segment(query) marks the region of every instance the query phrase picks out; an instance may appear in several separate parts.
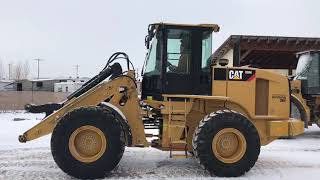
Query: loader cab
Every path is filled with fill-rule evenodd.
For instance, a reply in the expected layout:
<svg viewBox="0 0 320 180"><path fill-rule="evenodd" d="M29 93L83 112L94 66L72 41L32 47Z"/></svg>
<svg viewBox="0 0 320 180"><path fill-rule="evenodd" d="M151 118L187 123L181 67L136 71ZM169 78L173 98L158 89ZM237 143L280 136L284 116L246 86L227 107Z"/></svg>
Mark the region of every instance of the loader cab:
<svg viewBox="0 0 320 180"><path fill-rule="evenodd" d="M320 51L307 51L303 52L297 53L298 60L298 64L297 64L295 80L301 80L301 88L302 94L309 95L313 95L320 94Z"/></svg>
<svg viewBox="0 0 320 180"><path fill-rule="evenodd" d="M187 25L173 24L157 23L149 25L148 31L148 35L146 36L145 43L148 50L142 73L143 78L142 83L142 99L151 98L155 100L162 100L162 94L187 94L210 95L211 91L211 65L212 43L212 31L218 32L219 26L213 24L197 25Z"/></svg>

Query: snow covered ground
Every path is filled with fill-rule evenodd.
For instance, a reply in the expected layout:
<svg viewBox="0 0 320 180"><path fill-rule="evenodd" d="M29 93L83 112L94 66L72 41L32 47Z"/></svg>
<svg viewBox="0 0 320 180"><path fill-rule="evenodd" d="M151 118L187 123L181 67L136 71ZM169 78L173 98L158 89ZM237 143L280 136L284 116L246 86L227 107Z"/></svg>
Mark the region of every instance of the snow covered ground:
<svg viewBox="0 0 320 180"><path fill-rule="evenodd" d="M20 112L16 113L0 113L0 179L72 179L71 177L63 173L56 165L51 155L50 148L50 136L43 137L25 144L18 143L17 136L38 122L45 115L41 114L31 114ZM305 134L294 139L278 140L262 148L259 160L249 173L242 177L233 179L298 179L320 179L320 129L314 126L307 130ZM211 177L207 172L203 170L193 158L187 159L175 160L169 159L169 154L152 148L126 148L126 151L119 165L107 178L114 179L130 179L134 178L139 179L214 179L217 177ZM25 118L30 120L18 121L13 121L14 118Z"/></svg>

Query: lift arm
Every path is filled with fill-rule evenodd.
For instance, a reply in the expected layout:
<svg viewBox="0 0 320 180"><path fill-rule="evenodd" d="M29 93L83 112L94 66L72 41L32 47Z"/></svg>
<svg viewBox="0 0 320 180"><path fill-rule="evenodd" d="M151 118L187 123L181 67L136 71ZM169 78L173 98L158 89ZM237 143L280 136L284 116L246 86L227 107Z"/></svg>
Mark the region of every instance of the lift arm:
<svg viewBox="0 0 320 180"><path fill-rule="evenodd" d="M131 129L132 133L132 146L148 146L145 136L143 122L140 114L141 110L139 105L139 101L135 83L133 77L132 79L134 73L128 71L128 75L123 75L116 78L107 82L104 82L95 86L82 94L67 101L66 102L63 107L62 107L48 116L42 121L27 131L22 135L19 136L19 141L22 142L30 141L34 139L38 138L51 133L56 125L63 116L69 112L73 110L81 107L92 106L96 106L103 102L107 100L113 105L120 109L125 116ZM121 102L124 98L126 102Z"/></svg>

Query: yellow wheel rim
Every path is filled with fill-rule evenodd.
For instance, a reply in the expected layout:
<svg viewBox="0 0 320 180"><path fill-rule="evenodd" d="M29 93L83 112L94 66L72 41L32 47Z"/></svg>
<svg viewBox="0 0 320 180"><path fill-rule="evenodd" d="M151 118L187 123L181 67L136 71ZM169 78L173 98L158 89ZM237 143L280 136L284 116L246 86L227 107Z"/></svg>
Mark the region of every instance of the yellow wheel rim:
<svg viewBox="0 0 320 180"><path fill-rule="evenodd" d="M214 137L212 143L212 149L215 156L221 161L225 163L233 163L237 162L242 158L246 151L247 146L245 137L243 135L239 130L232 128L227 128L220 130Z"/></svg>
<svg viewBox="0 0 320 180"><path fill-rule="evenodd" d="M80 162L89 163L93 162L97 160L105 153L107 145L107 141L105 136L103 132L99 129L93 126L87 125L80 127L74 131L71 135L69 139L69 149L72 156Z"/></svg>

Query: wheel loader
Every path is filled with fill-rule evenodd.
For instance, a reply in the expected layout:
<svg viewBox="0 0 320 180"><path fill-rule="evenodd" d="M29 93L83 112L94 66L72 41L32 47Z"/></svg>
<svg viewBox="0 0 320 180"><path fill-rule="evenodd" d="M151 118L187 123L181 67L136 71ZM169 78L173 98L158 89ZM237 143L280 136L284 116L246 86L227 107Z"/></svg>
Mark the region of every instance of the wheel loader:
<svg viewBox="0 0 320 180"><path fill-rule="evenodd" d="M212 175L224 177L235 177L243 175L253 167L258 158L261 146L266 145L279 137L291 135L295 136L304 132L304 122L299 119L290 118L290 84L286 77L264 70L245 67L227 67L222 64L212 64L211 56L212 52L212 33L219 31L219 26L215 24L205 24L195 25L183 24L156 23L148 25L148 33L145 39L145 44L148 51L143 68L142 91L138 96L134 66L125 53L116 53L111 56L102 71L69 96L63 102L56 104L38 105L29 105L25 107L31 112L46 112L46 117L38 124L19 136L19 142L27 142L52 133L51 138L51 151L55 162L65 173L78 178L101 178L114 169L121 160L125 147L152 147L168 152L168 156L173 159L184 158L194 158ZM144 130L152 128L160 131L157 135L146 134ZM125 61L125 71L119 63L120 59ZM147 137L157 138L151 142L147 142Z"/></svg>
<svg viewBox="0 0 320 180"><path fill-rule="evenodd" d="M295 117L304 121L306 129L308 125L317 124L320 128L320 51L316 50L310 50L306 51L297 53L298 61L296 72L295 76L290 77L291 91L291 106L293 110L292 117Z"/></svg>

